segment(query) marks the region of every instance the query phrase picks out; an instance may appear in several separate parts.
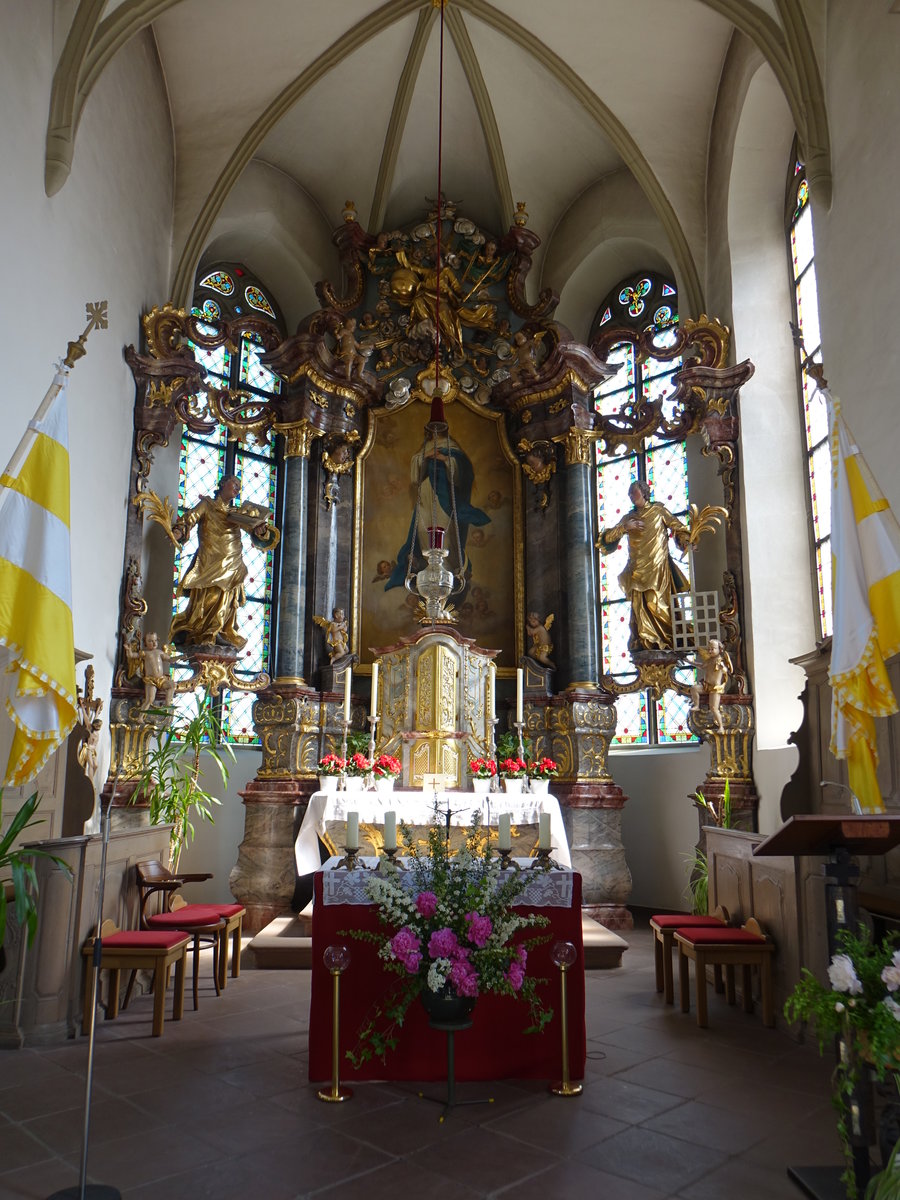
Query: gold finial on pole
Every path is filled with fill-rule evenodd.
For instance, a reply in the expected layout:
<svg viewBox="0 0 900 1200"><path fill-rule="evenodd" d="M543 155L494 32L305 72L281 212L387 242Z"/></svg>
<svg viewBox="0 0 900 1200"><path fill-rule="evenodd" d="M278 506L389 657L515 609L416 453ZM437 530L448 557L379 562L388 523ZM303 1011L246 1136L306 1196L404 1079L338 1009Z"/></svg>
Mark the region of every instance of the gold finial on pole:
<svg viewBox="0 0 900 1200"><path fill-rule="evenodd" d="M75 363L86 354L85 344L88 336L95 328L104 329L108 328L107 300L95 302L87 302L85 306L86 310L87 324L84 330L76 341L69 341L64 364L70 368L74 367Z"/></svg>

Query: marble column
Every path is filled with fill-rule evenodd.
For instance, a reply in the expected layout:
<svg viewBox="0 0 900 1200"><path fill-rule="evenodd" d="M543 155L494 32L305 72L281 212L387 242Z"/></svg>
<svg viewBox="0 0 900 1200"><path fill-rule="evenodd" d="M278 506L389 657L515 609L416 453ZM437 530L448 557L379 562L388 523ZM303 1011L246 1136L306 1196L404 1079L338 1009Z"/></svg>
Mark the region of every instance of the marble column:
<svg viewBox="0 0 900 1200"><path fill-rule="evenodd" d="M275 659L275 683L283 682L303 686L304 647L306 612L306 593L304 578L307 550L308 504L308 473L310 448L317 431L305 420L294 424L275 427L285 436L285 459L282 478L283 520L278 607L277 640Z"/></svg>
<svg viewBox="0 0 900 1200"><path fill-rule="evenodd" d="M568 619L568 634L569 688L595 689L601 673L597 612L598 583L597 578L597 562L594 544L596 532L595 506L594 437L592 431L572 427L561 440L565 450L565 560Z"/></svg>

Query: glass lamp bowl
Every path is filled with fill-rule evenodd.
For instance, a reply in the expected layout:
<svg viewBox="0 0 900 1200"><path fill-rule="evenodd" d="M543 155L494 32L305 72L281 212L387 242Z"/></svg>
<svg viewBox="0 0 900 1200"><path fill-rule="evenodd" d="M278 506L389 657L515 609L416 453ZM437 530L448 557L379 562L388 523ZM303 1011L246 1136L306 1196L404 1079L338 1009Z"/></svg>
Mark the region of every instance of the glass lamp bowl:
<svg viewBox="0 0 900 1200"><path fill-rule="evenodd" d="M575 963L577 956L577 952L575 947L571 942L565 941L558 941L552 946L551 953L551 961L559 968L567 968L571 966Z"/></svg>
<svg viewBox="0 0 900 1200"><path fill-rule="evenodd" d="M341 973L350 965L351 955L349 948L343 944L332 944L327 947L323 955L323 963L330 972Z"/></svg>

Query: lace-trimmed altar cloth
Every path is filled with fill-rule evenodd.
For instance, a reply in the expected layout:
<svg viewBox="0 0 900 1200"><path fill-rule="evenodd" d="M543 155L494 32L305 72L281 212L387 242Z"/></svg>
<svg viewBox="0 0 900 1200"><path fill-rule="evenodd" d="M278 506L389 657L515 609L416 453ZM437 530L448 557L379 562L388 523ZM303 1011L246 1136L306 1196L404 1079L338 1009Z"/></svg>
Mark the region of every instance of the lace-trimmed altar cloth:
<svg viewBox="0 0 900 1200"><path fill-rule="evenodd" d="M516 905L534 907L571 908L573 900L573 873L567 870L531 871L533 859L514 859L522 869L517 873L522 882L522 891L512 903ZM323 898L325 906L343 904L358 905L373 904L365 884L371 871L335 869L339 858L333 857L323 867ZM368 867L374 869L379 859L367 856L362 859ZM511 870L500 873L500 880L504 881L515 873ZM411 888L413 884L412 875L407 875Z"/></svg>

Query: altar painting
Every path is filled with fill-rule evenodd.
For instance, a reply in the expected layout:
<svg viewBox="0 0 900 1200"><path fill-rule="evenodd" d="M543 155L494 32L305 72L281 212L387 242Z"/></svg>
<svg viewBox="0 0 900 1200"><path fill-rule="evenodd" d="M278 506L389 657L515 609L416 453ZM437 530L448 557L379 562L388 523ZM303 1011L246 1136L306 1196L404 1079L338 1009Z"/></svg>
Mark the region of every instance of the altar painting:
<svg viewBox="0 0 900 1200"><path fill-rule="evenodd" d="M501 443L500 424L458 403L446 407L450 441L447 454L444 439L439 439L439 451L451 464L464 553L468 560L468 582L464 593L450 599L458 616L457 631L484 647L501 650L500 665L515 666L515 600L514 525L516 475ZM428 408L416 403L402 410L377 416L373 446L362 462L362 496L357 589L360 661L370 661L369 647L385 647L417 631L416 608L419 601L404 588L417 496L414 478L421 459ZM459 556L454 539L448 536L448 568L456 574ZM442 506L447 503L446 490L438 486L434 491L439 523L443 523ZM431 512L430 485L424 507Z"/></svg>

